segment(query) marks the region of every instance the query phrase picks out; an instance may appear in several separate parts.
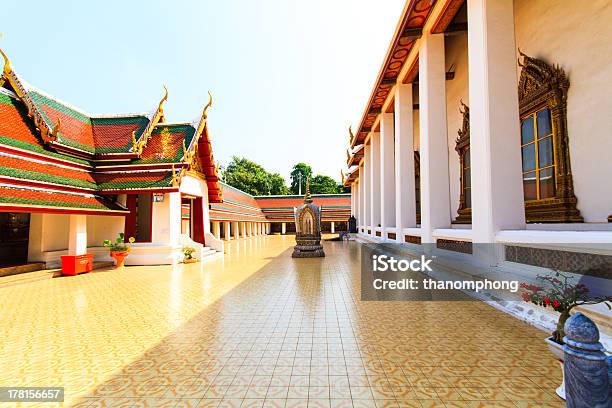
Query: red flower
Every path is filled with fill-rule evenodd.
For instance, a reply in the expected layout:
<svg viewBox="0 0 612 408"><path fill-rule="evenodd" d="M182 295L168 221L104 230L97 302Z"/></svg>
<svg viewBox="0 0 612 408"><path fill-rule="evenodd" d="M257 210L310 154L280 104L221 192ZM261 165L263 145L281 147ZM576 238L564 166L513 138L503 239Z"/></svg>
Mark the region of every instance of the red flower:
<svg viewBox="0 0 612 408"><path fill-rule="evenodd" d="M560 306L560 302L556 299L554 299L553 301L553 305L556 309L557 308Z"/></svg>
<svg viewBox="0 0 612 408"><path fill-rule="evenodd" d="M530 301L530 297L528 293L523 293L522 296L523 300L526 301Z"/></svg>
<svg viewBox="0 0 612 408"><path fill-rule="evenodd" d="M546 306L550 305L551 301L550 300L546 295L543 300L545 305L548 305Z"/></svg>

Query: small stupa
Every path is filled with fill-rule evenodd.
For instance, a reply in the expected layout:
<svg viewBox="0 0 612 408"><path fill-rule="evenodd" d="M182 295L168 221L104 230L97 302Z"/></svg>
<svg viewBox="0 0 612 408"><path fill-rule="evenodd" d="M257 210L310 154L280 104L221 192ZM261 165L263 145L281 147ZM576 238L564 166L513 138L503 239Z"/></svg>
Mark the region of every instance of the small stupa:
<svg viewBox="0 0 612 408"><path fill-rule="evenodd" d="M314 205L310 192L309 179L306 180L306 191L304 199L304 204L294 209L295 224L296 230L296 245L292 254L293 258L324 257L325 255L321 242L321 210L319 206Z"/></svg>

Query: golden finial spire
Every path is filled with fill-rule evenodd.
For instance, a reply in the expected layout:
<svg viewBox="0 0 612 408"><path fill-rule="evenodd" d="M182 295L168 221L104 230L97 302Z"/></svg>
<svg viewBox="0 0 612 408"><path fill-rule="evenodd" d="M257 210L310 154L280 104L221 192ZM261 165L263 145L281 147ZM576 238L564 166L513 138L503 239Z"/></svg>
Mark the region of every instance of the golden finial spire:
<svg viewBox="0 0 612 408"><path fill-rule="evenodd" d="M305 203L310 203L313 201L311 196L310 189L310 184L309 177L307 177L306 184L306 190L304 200Z"/></svg>
<svg viewBox="0 0 612 408"><path fill-rule="evenodd" d="M354 139L354 135L352 131L352 126L349 126L348 130L349 132L349 145L353 143L352 142Z"/></svg>
<svg viewBox="0 0 612 408"><path fill-rule="evenodd" d="M207 118L207 111L211 106L212 108L213 98L211 91L209 89L208 93L209 97L209 101L208 102L203 109L202 118L205 119Z"/></svg>
<svg viewBox="0 0 612 408"><path fill-rule="evenodd" d="M0 47L0 53L2 56L4 60L4 67L3 72L8 75L9 74L12 72L12 66L10 61L8 57Z"/></svg>
<svg viewBox="0 0 612 408"><path fill-rule="evenodd" d="M157 115L159 119L159 122L164 122L165 120L163 108L163 104L168 100L168 90L166 86L167 85L163 85L164 90L164 94L158 105L158 107L157 111L158 111Z"/></svg>

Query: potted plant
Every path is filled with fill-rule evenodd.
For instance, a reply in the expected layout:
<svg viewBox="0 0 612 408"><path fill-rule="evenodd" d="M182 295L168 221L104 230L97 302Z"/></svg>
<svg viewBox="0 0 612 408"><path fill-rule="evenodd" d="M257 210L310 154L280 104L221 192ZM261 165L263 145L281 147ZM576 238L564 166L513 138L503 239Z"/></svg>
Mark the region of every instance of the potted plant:
<svg viewBox="0 0 612 408"><path fill-rule="evenodd" d="M608 302L612 301L612 296L598 297L588 297L589 289L586 285L581 283L573 284L573 277L555 270L553 275L537 275L537 279L543 283L542 286L523 282L520 286L523 290L522 297L524 301L536 304L545 308L550 307L560 313L556 328L550 337L546 338L548 348L561 364L562 371L563 369L564 354L563 347L565 334L564 329L565 323L571 315L571 310L576 307L582 305L596 304L604 302L610 310L610 305ZM564 381L557 389L557 393L561 398L565 399Z"/></svg>
<svg viewBox="0 0 612 408"><path fill-rule="evenodd" d="M129 245L125 243L125 234L120 232L115 241L107 240L103 240L103 246L110 248L110 256L115 259L116 263L116 269L124 266L124 262L129 253L131 249ZM129 244L135 242L134 237L130 237L128 240Z"/></svg>
<svg viewBox="0 0 612 408"><path fill-rule="evenodd" d="M183 247L183 255L184 253L183 263L192 263L197 262L197 260L193 255L193 254L196 250L195 248L191 247Z"/></svg>

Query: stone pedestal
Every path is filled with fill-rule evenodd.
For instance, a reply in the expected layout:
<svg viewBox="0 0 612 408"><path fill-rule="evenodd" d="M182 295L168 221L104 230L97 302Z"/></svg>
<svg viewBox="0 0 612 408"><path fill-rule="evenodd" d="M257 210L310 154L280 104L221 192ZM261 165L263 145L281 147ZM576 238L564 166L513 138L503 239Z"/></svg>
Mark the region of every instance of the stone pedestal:
<svg viewBox="0 0 612 408"><path fill-rule="evenodd" d="M581 313L575 313L565 324L564 328L566 335L563 340L565 344L563 348L565 354L564 363L564 371L566 398L567 408L612 408L612 392L608 375L608 368L603 346L599 341L599 332L594 322Z"/></svg>

